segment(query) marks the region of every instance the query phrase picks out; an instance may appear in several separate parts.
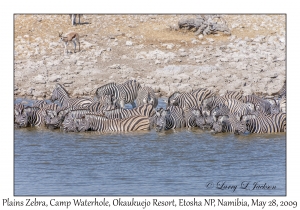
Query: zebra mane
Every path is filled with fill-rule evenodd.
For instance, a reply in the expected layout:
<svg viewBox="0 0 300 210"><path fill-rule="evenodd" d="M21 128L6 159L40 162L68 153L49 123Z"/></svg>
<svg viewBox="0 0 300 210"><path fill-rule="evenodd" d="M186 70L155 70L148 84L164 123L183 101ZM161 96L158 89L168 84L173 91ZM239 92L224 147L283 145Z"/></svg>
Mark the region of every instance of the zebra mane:
<svg viewBox="0 0 300 210"><path fill-rule="evenodd" d="M66 93L67 97L69 97L69 93L67 91L61 84L57 83L56 86L56 88L60 88L61 89Z"/></svg>

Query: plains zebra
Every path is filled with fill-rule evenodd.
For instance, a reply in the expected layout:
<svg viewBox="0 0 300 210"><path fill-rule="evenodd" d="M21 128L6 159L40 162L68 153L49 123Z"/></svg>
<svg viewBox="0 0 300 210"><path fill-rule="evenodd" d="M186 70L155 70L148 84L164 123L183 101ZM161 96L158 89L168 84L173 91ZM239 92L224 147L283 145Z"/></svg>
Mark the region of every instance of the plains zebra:
<svg viewBox="0 0 300 210"><path fill-rule="evenodd" d="M201 109L194 107L192 108L187 109L189 110L184 111L184 116L186 123L186 127L197 127L197 125L196 120L200 117L202 117L201 113Z"/></svg>
<svg viewBox="0 0 300 210"><path fill-rule="evenodd" d="M80 98L70 98L68 93L60 84L56 84L56 86L52 93L51 100L53 101L58 100L60 103L62 107L67 107L80 108L84 108L86 107L94 101L92 99Z"/></svg>
<svg viewBox="0 0 300 210"><path fill-rule="evenodd" d="M256 111L258 111L267 114L271 114L271 103L268 101L258 96L254 95L246 95L245 97L244 95L243 102L245 103L249 102L253 104L254 104Z"/></svg>
<svg viewBox="0 0 300 210"><path fill-rule="evenodd" d="M186 122L184 117L184 113L183 109L177 106L171 106L167 108L167 109L160 112L157 112L155 116L153 117L154 121L155 126L156 124L156 129L157 131L161 131L162 129L166 130L170 129L181 128L186 126Z"/></svg>
<svg viewBox="0 0 300 210"><path fill-rule="evenodd" d="M173 106L176 106L180 107L184 110L188 110L189 108L196 107L198 106L197 99L190 93L183 93L177 96L173 99Z"/></svg>
<svg viewBox="0 0 300 210"><path fill-rule="evenodd" d="M102 86L98 88L97 89L95 93L95 95L99 100L102 96L109 95L117 97L116 96L117 88L117 84L113 82L114 83L109 83Z"/></svg>
<svg viewBox="0 0 300 210"><path fill-rule="evenodd" d="M137 97L139 89L141 89L141 87L140 83L135 80L129 80L121 84L117 85L117 89L116 96L117 104L119 104L121 108L125 108L125 104L131 103L131 104L133 108L136 107L134 101Z"/></svg>
<svg viewBox="0 0 300 210"><path fill-rule="evenodd" d="M103 110L104 115L109 119L115 119L117 118L122 119L127 118L133 116L143 116L152 117L155 113L154 108L152 104L144 104L146 105L139 106L132 109L112 109L107 108Z"/></svg>
<svg viewBox="0 0 300 210"><path fill-rule="evenodd" d="M98 101L93 102L87 106L87 110L88 109L93 112L103 112L104 109L108 107L111 109L115 109L118 108L116 104L112 101L113 97L112 95L102 95L104 96L100 96L100 99L99 97Z"/></svg>
<svg viewBox="0 0 300 210"><path fill-rule="evenodd" d="M276 114L280 112L280 104L276 101L278 100L272 99L264 99L270 103L270 106L268 112L271 114Z"/></svg>
<svg viewBox="0 0 300 210"><path fill-rule="evenodd" d="M227 99L221 96L214 96L209 98L208 98L203 101L203 106L204 110L212 111L214 109L218 106L224 104L225 104L225 103Z"/></svg>
<svg viewBox="0 0 300 210"><path fill-rule="evenodd" d="M208 129L212 128L213 124L215 121L214 122L214 117L212 116L208 116L204 115L202 116L196 117L196 121L197 127L198 127L202 129Z"/></svg>
<svg viewBox="0 0 300 210"><path fill-rule="evenodd" d="M255 110L255 108L253 104L248 102L246 103L244 103L238 100L234 99L230 99L226 101L225 101L224 105L226 105L229 109L229 111L233 114L240 120L243 115L247 115L252 114Z"/></svg>
<svg viewBox="0 0 300 210"><path fill-rule="evenodd" d="M136 100L136 105L139 106L143 105L144 104L152 104L154 108L156 108L158 104L158 100L153 89L150 87L142 87L138 92L138 94Z"/></svg>
<svg viewBox="0 0 300 210"><path fill-rule="evenodd" d="M231 132L237 134L245 133L246 131L246 123L243 121L238 120L235 115L231 113L228 107L224 105L219 105L213 112L213 116L217 118L217 119L221 116L228 116L228 118L223 120L223 132Z"/></svg>
<svg viewBox="0 0 300 210"><path fill-rule="evenodd" d="M17 120L16 118L16 123L22 125L22 127L29 125L34 126L39 126L44 125L45 122L46 110L42 108L34 107L26 107L21 115Z"/></svg>
<svg viewBox="0 0 300 210"><path fill-rule="evenodd" d="M250 115L244 116L242 120L246 123L247 127L247 131L248 130L252 133L269 133L286 132L286 113L281 113L268 115L258 112L257 111L254 115Z"/></svg>
<svg viewBox="0 0 300 210"><path fill-rule="evenodd" d="M16 103L14 106L15 116L22 114L23 111L25 107L24 106L22 103Z"/></svg>
<svg viewBox="0 0 300 210"><path fill-rule="evenodd" d="M280 99L279 103L280 111L284 113L286 113L286 96L284 96Z"/></svg>
<svg viewBox="0 0 300 210"><path fill-rule="evenodd" d="M45 102L47 101L41 100L36 100L38 101L34 101L34 104L33 102L32 107L37 107L41 108L48 103Z"/></svg>
<svg viewBox="0 0 300 210"><path fill-rule="evenodd" d="M204 100L213 96L215 96L215 93L210 90L209 90L205 88L200 88L198 89L197 89L191 92L191 93L197 100L198 106L202 105L202 104Z"/></svg>
<svg viewBox="0 0 300 210"><path fill-rule="evenodd" d="M150 122L148 117L140 116L134 116L124 119L107 119L107 118L95 115L86 115L84 118L75 120L76 128L79 131L86 131L88 130L104 132L125 132L141 130L149 130L150 128Z"/></svg>
<svg viewBox="0 0 300 210"><path fill-rule="evenodd" d="M167 107L172 106L174 104L175 100L176 97L182 94L178 91L177 91L175 92L168 97L167 103Z"/></svg>
<svg viewBox="0 0 300 210"><path fill-rule="evenodd" d="M230 99L241 100L239 101L243 100L243 96L241 92L233 91L228 91L223 95L221 96L224 97L226 99Z"/></svg>

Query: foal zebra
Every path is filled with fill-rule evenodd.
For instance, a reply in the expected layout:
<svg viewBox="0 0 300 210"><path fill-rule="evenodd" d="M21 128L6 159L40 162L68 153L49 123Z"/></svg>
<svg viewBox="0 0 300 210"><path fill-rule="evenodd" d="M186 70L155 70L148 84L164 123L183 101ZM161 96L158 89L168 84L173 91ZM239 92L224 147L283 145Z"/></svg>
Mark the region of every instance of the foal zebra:
<svg viewBox="0 0 300 210"><path fill-rule="evenodd" d="M61 84L56 84L56 86L52 93L51 100L52 101L58 100L60 103L62 107L67 107L80 108L84 108L86 107L94 101L92 99L80 98L70 98L68 93Z"/></svg>

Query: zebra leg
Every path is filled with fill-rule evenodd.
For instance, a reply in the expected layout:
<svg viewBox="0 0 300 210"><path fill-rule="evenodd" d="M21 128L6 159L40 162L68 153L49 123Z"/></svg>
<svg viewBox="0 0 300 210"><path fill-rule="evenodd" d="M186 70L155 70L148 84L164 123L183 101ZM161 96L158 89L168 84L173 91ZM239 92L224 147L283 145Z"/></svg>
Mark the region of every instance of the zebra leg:
<svg viewBox="0 0 300 210"><path fill-rule="evenodd" d="M74 26L76 23L76 14L72 14L72 25Z"/></svg>

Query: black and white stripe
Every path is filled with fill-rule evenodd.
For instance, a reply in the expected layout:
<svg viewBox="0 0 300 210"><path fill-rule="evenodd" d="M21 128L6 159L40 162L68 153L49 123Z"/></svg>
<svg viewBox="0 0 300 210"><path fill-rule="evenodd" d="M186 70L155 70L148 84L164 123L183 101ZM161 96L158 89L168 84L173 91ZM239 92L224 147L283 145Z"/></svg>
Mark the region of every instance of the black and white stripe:
<svg viewBox="0 0 300 210"><path fill-rule="evenodd" d="M150 87L144 87L140 89L139 88L138 94L136 100L136 105L139 106L143 105L144 104L152 104L154 108L156 108L158 104L158 100L153 89Z"/></svg>
<svg viewBox="0 0 300 210"><path fill-rule="evenodd" d="M266 115L262 113L258 112L253 115L244 116L242 121L246 122L247 128L247 130L251 132L252 133L269 133L286 132L286 113L282 113L267 115Z"/></svg>
<svg viewBox="0 0 300 210"><path fill-rule="evenodd" d="M155 113L154 108L152 104L144 104L146 105L139 106L132 109L111 109L113 110L109 109L108 108L103 110L104 115L109 119L122 119L127 118L133 116L143 116L152 117Z"/></svg>
<svg viewBox="0 0 300 210"><path fill-rule="evenodd" d="M62 107L67 107L80 108L84 108L86 107L94 101L92 99L82 98L70 98L68 93L60 84L56 84L56 86L52 93L51 100L53 101L58 100Z"/></svg>
<svg viewBox="0 0 300 210"><path fill-rule="evenodd" d="M208 98L215 96L215 93L212 91L205 88L201 88L197 89L191 92L191 93L197 100L197 102L198 106L202 105L203 101Z"/></svg>
<svg viewBox="0 0 300 210"><path fill-rule="evenodd" d="M128 118L122 119L107 119L107 118L95 115L87 115L82 119L77 119L75 120L76 124L76 129L79 131L85 131L92 130L90 131L111 132L125 132L141 130L149 130L150 128L150 122L148 117L140 116L133 116Z"/></svg>

